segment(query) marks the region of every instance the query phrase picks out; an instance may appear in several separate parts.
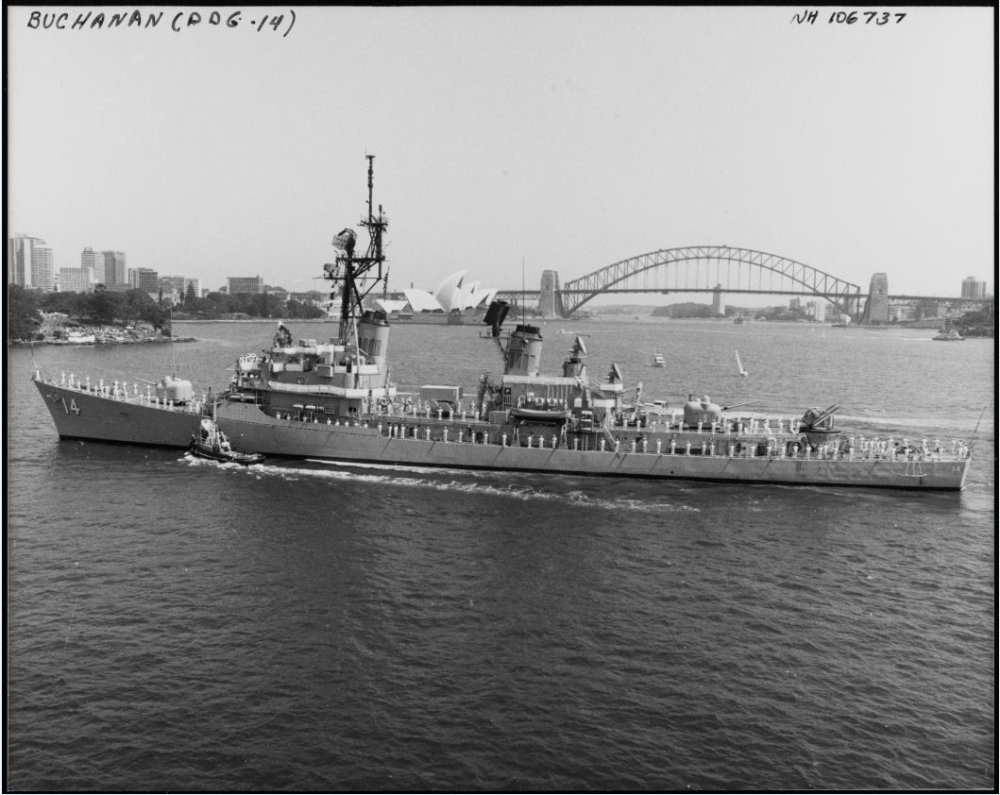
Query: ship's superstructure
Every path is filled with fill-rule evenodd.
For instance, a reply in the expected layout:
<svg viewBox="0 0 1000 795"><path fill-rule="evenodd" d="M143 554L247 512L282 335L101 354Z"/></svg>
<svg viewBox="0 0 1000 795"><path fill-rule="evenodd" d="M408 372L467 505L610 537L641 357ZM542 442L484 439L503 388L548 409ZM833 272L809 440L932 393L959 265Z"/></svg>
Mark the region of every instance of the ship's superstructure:
<svg viewBox="0 0 1000 795"><path fill-rule="evenodd" d="M233 384L234 396L258 402L270 415L304 413L350 418L367 416L394 399L396 389L389 384L386 356L389 338L389 325L383 311L363 309L364 299L377 288L387 284L388 274L383 248L383 235L389 224L380 204L375 212L373 201L373 155L368 155L368 213L360 224L368 231L370 243L362 256L355 255L357 236L352 229L346 228L333 237L336 260L324 266L324 278L331 282L331 301L340 301L339 335L325 343L312 339L294 341L290 330L280 321L271 350L260 355L250 354L239 358Z"/></svg>

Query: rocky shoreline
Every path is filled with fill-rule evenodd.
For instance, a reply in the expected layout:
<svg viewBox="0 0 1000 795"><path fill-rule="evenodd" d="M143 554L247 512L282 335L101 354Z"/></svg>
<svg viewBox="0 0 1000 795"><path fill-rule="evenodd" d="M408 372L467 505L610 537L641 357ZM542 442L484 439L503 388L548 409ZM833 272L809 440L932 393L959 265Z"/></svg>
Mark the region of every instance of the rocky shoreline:
<svg viewBox="0 0 1000 795"><path fill-rule="evenodd" d="M81 323L61 313L43 313L41 325L32 339L16 339L8 340L8 344L14 346L57 345L80 346L118 344L155 344L197 341L192 337L180 337L165 335L148 323L142 322L126 325L93 325Z"/></svg>
<svg viewBox="0 0 1000 795"><path fill-rule="evenodd" d="M127 339L98 339L92 342L81 342L70 340L49 339L31 340L25 340L17 339L8 341L8 345L16 347L25 347L41 345L62 345L76 347L88 347L94 345L144 344L185 343L198 341L192 337L159 336L155 338Z"/></svg>

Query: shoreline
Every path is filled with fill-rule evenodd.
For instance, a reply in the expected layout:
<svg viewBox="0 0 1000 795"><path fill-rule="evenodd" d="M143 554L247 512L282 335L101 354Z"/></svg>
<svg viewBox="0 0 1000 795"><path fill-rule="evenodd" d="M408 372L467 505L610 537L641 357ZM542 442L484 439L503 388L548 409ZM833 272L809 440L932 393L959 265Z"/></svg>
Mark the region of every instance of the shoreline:
<svg viewBox="0 0 1000 795"><path fill-rule="evenodd" d="M290 318L256 318L234 319L175 319L170 322L173 324L181 324L228 323L260 323L262 322L273 323L280 321L298 324L303 323L312 323L316 324L329 323L336 323L340 320L336 318L327 318L323 319L315 318L306 319Z"/></svg>
<svg viewBox="0 0 1000 795"><path fill-rule="evenodd" d="M38 345L53 345L66 347L85 348L103 345L126 345L149 344L160 344L198 342L197 338L189 337L161 337L163 338L129 339L78 343L61 340L46 339L40 340L8 340L6 345L14 347L32 347Z"/></svg>

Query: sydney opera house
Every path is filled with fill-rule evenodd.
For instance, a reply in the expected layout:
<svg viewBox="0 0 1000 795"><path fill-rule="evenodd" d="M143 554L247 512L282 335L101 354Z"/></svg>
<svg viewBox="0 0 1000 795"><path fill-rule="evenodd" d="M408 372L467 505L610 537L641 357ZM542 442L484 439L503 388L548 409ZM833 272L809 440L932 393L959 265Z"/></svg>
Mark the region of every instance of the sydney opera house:
<svg viewBox="0 0 1000 795"><path fill-rule="evenodd" d="M462 324L479 318L483 314L497 292L496 288L481 288L479 282L464 283L465 271L459 271L447 277L433 292L414 288L405 289L400 297L376 299L374 304L386 313L391 322Z"/></svg>

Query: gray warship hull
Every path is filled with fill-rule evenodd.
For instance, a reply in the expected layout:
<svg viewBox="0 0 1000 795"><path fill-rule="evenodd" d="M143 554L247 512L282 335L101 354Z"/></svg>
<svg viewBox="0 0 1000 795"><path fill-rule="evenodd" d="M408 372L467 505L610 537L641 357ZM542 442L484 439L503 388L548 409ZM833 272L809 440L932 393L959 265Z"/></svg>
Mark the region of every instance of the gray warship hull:
<svg viewBox="0 0 1000 795"><path fill-rule="evenodd" d="M82 439L165 447L188 447L199 426L202 412L193 406L178 406L158 405L136 398L128 399L106 395L97 389L68 387L44 380L36 375L34 382L49 410L61 439Z"/></svg>
<svg viewBox="0 0 1000 795"><path fill-rule="evenodd" d="M970 458L939 459L932 455L901 458L836 455L829 458L755 454L755 446L740 445L741 451L724 436L670 431L645 433L641 443L635 443L636 434L628 429L608 437L606 449L572 449L541 437L507 444L487 422L467 420L422 420L384 416L346 424L269 415L258 405L221 398L215 408L216 422L238 449L270 456L329 460L352 463L660 479L943 490L962 490L968 473ZM181 448L187 448L207 408L195 406L148 405L134 398L116 397L74 387L63 386L36 376L34 381L48 407L60 437ZM691 439L700 439L697 453L687 452Z"/></svg>

